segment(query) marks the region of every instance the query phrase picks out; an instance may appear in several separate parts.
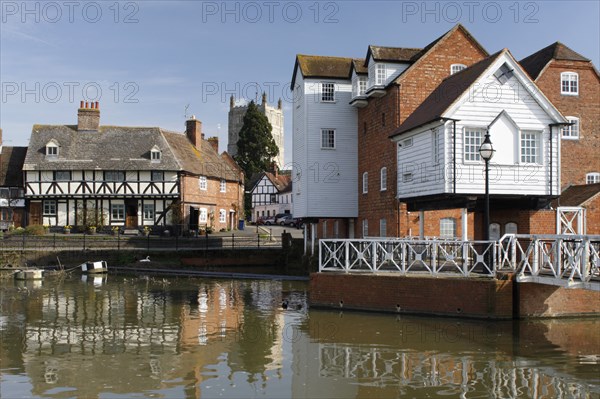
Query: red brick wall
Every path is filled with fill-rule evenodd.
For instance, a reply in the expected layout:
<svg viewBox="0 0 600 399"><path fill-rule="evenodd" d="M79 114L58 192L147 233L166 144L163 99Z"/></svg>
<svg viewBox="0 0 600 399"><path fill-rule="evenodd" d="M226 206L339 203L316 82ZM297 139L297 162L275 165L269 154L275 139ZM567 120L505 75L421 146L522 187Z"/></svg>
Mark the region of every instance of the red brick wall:
<svg viewBox="0 0 600 399"><path fill-rule="evenodd" d="M594 71L590 63L578 61L553 60L547 68L536 81L537 85L564 116L572 116L580 118L580 140L561 140L561 184L563 188L570 185L585 184L585 174L592 172L600 172L600 126L598 122L600 113L600 80ZM579 76L579 96L560 95L561 72L575 71Z"/></svg>
<svg viewBox="0 0 600 399"><path fill-rule="evenodd" d="M598 195L589 201L585 204L586 212L587 226L586 230L586 234L596 235L600 235L600 195Z"/></svg>
<svg viewBox="0 0 600 399"><path fill-rule="evenodd" d="M512 318L512 281L500 281L489 279L411 277L357 274L313 273L310 278L310 305L315 306L338 308L343 301L342 308L391 312L491 318Z"/></svg>
<svg viewBox="0 0 600 399"><path fill-rule="evenodd" d="M230 221L230 215L229 211L232 209L236 211L234 218L234 228L237 228L237 219L243 216L243 199L244 189L243 184L231 181L226 181L226 193L220 193L220 179L207 177L207 190L200 190L199 185L199 177L192 175L183 175L181 184L183 209L185 224L189 224L189 214L190 206L207 208L209 213L214 211L214 218L212 226L217 231L223 228L228 229ZM227 215L226 224L219 221L219 209L225 209ZM210 217L207 225L211 226Z"/></svg>
<svg viewBox="0 0 600 399"><path fill-rule="evenodd" d="M519 311L520 317L541 317L570 316L596 314L600 314L600 292L580 289L571 289L560 287L541 284L527 283L518 283L519 299Z"/></svg>
<svg viewBox="0 0 600 399"><path fill-rule="evenodd" d="M395 198L397 181L396 146L388 137L450 73L450 64L461 63L469 66L485 57L481 50L471 42L461 29L457 29L435 49L421 59L413 70L407 72L400 80L400 86L393 85L387 89L387 94L380 98L370 98L367 107L358 110L359 216L356 225L356 237L362 237L362 220L367 218L369 223L369 236L379 236L379 219L387 219L387 236L396 236L405 235L408 229L403 227L402 222L408 217L398 212L399 203ZM387 166L387 191L380 191L380 169ZM362 172L368 172L369 188L367 194L362 194ZM400 217L400 226L397 222ZM366 124L366 134L364 129Z"/></svg>

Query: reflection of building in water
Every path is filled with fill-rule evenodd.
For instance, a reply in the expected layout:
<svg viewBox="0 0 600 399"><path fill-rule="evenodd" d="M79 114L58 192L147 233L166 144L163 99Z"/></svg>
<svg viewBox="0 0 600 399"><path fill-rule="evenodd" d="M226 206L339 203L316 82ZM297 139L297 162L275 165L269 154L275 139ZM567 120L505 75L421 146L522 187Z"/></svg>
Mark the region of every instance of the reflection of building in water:
<svg viewBox="0 0 600 399"><path fill-rule="evenodd" d="M187 386L175 396L200 397L201 382L218 376L207 372L207 367L220 367L229 370L230 377L237 371L254 370L264 378L264 371L281 366L281 331L273 311L263 312L259 318L251 316L269 297L263 290L273 290L273 284L253 286L236 282L204 283L181 290L169 289L169 282L152 279L146 281L134 279L121 284L109 285L96 285L91 281L67 284L52 290L40 290L39 295L27 299L27 308L19 312L25 315L24 332L21 339L16 333L12 342L2 342L2 359L11 358L10 352L22 358L8 364L20 364L31 379L33 395L41 395L54 384L76 388L55 396L98 397L103 391L124 394L181 386L182 378ZM276 336L260 342L249 340L243 328L251 325L258 330L275 332ZM261 348L267 356L247 356L251 348ZM245 301L254 309L246 312ZM271 293L271 301L278 296ZM240 362L230 360L238 356Z"/></svg>

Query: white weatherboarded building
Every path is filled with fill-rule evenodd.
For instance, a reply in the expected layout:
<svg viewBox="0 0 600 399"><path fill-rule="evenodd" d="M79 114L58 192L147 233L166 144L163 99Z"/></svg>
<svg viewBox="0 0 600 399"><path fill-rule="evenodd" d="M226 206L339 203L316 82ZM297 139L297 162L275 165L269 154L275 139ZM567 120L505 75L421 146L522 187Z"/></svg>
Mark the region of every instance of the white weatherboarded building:
<svg viewBox="0 0 600 399"><path fill-rule="evenodd" d="M355 229L350 226L358 215L358 205L357 190L358 184L357 111L350 103L352 99L351 67L353 59L349 58L297 55L292 81L292 87L294 95L293 114L293 212L294 216L304 218L312 225L313 231L318 220L327 218L348 219L348 229L351 233Z"/></svg>
<svg viewBox="0 0 600 399"><path fill-rule="evenodd" d="M444 209L454 202L463 203L465 198L474 198L483 194L485 187L484 164L479 155L479 149L487 131L496 150L490 165L490 192L492 199L527 203L532 207L537 207L560 194L560 125L568 122L534 84L506 48L464 70L449 76L405 121L391 136L397 142L398 198L415 208Z"/></svg>

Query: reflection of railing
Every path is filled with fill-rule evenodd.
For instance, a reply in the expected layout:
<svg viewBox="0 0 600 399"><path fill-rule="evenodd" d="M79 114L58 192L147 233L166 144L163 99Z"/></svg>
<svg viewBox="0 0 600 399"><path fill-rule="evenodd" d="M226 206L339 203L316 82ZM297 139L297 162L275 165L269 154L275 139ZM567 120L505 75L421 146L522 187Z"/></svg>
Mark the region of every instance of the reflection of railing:
<svg viewBox="0 0 600 399"><path fill-rule="evenodd" d="M502 237L499 241L499 248L498 269L517 273L517 281L530 281L556 285L565 285L570 287L600 290L600 236L564 235L513 235L509 234Z"/></svg>
<svg viewBox="0 0 600 399"><path fill-rule="evenodd" d="M403 274L415 272L426 273L434 275L441 273L458 273L464 276L468 276L474 273L480 275L495 276L496 242L475 241L436 240L390 239L374 239L321 240L319 257L320 271L334 271L399 272Z"/></svg>
<svg viewBox="0 0 600 399"><path fill-rule="evenodd" d="M379 387L397 387L401 390L405 387L419 389L426 387L441 387L449 397L467 397L471 394L478 397L535 397L569 398L576 397L591 397L600 393L600 388L586 383L547 367L536 367L530 360L517 358L516 360L480 358L467 355L459 356L443 353L400 351L394 348L361 347L333 344L319 344L319 377L331 379L336 378L355 379L359 383Z"/></svg>

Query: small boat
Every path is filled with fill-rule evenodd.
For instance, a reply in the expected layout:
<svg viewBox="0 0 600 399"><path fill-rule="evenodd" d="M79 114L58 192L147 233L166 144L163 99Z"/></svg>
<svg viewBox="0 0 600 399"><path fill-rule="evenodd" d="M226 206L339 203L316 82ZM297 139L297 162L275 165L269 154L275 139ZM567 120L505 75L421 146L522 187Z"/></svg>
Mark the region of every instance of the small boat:
<svg viewBox="0 0 600 399"><path fill-rule="evenodd" d="M108 271L108 267L106 261L99 261L93 262L89 261L82 264L81 265L81 269L83 273L107 273Z"/></svg>
<svg viewBox="0 0 600 399"><path fill-rule="evenodd" d="M26 269L22 270L17 270L14 274L14 278L17 280L39 280L43 279L43 273L44 271L40 269Z"/></svg>

